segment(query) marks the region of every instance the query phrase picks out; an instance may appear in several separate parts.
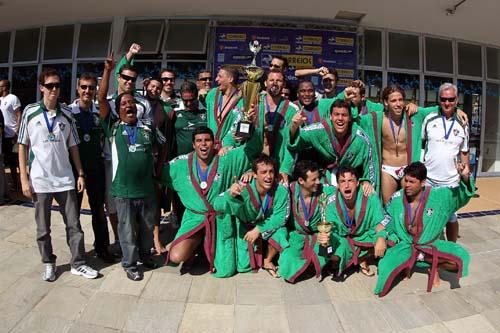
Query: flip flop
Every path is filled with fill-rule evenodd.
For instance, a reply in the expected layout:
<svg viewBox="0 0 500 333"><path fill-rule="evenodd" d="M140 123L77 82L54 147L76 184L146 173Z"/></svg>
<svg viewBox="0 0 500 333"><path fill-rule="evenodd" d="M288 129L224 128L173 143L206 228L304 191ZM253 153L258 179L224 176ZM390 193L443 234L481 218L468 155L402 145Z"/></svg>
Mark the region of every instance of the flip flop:
<svg viewBox="0 0 500 333"><path fill-rule="evenodd" d="M273 268L267 267L262 267L263 271L264 270L270 275L275 278L279 278L281 277L278 273L278 268L277 266Z"/></svg>
<svg viewBox="0 0 500 333"><path fill-rule="evenodd" d="M371 266L364 267L360 265L360 272L366 276L371 277L375 275L375 272L369 267Z"/></svg>

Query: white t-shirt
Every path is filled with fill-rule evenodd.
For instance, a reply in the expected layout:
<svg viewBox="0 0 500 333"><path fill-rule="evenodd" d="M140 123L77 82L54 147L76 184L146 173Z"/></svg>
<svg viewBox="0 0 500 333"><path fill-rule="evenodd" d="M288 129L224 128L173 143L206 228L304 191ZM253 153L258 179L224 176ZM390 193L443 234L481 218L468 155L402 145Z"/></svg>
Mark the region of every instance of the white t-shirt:
<svg viewBox="0 0 500 333"><path fill-rule="evenodd" d="M469 131L467 125L463 126L455 116L449 119L447 119L439 113L430 113L424 120L422 128L422 138L426 143L425 147L424 162L427 168L427 178L435 184L442 186L458 186L460 179L458 172L455 165L455 158L462 152L467 152L469 149Z"/></svg>
<svg viewBox="0 0 500 333"><path fill-rule="evenodd" d="M40 103L34 103L27 106L24 111L22 117L19 135L19 143L30 147L30 156L34 155L31 165L30 172L30 179L35 193L50 193L67 191L75 188L74 182L74 178L69 158L69 148L79 143L78 133L70 109L65 106L59 105L57 113L48 111L47 116L50 125L54 120L53 133L55 137L54 140L49 140L49 130Z"/></svg>
<svg viewBox="0 0 500 333"><path fill-rule="evenodd" d="M4 134L5 138L13 138L16 134L16 114L15 110L21 107L20 101L16 95L9 94L3 97L0 97L0 108L4 118L5 127L4 129L5 133Z"/></svg>

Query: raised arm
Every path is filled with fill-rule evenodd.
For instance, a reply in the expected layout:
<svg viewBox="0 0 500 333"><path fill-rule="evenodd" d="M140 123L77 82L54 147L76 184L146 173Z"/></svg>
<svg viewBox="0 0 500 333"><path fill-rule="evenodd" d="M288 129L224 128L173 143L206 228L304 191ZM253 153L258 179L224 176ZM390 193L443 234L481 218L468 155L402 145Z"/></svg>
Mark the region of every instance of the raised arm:
<svg viewBox="0 0 500 333"><path fill-rule="evenodd" d="M109 80L113 69L115 65L113 58L113 50L110 55L106 58L104 65L104 69L97 97L98 97L100 119L106 119L110 112L110 107L107 98L109 87Z"/></svg>

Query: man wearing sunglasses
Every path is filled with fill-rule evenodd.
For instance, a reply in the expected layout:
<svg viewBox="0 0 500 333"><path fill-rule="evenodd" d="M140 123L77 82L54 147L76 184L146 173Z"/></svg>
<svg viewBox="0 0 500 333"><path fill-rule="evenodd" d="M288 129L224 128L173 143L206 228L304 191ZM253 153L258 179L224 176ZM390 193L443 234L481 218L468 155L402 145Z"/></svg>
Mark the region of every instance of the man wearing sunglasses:
<svg viewBox="0 0 500 333"><path fill-rule="evenodd" d="M462 164L465 173L470 173L469 160L469 131L468 124L457 116L458 92L457 87L450 83L443 83L439 89L439 94L440 98L438 111L427 116L424 120L422 131L422 137L425 143L425 148L424 162L427 169L427 184L436 187L448 187L455 188L459 186L460 178L456 164ZM446 236L449 241L456 242L458 237L459 227L456 212L450 216L446 229Z"/></svg>
<svg viewBox="0 0 500 333"><path fill-rule="evenodd" d="M288 62L287 58L284 57L279 55L273 55L272 58L270 65L270 70L275 70L280 71L284 73L287 71L288 67Z"/></svg>
<svg viewBox="0 0 500 333"><path fill-rule="evenodd" d="M179 103L179 101L175 93L175 84L176 76L174 71L170 69L162 69L160 75L161 80L163 85L163 89L161 95L161 99L169 105L169 106L174 107Z"/></svg>
<svg viewBox="0 0 500 333"><path fill-rule="evenodd" d="M203 70L198 73L196 84L198 91L198 99L206 109L206 97L209 91L212 89L213 85L212 76L212 72L209 70Z"/></svg>
<svg viewBox="0 0 500 333"><path fill-rule="evenodd" d="M92 215L92 226L95 239L94 243L95 255L106 263L112 263L115 261L108 251L109 242L109 234L106 217L104 212L105 190L105 172L103 155L104 137L103 127L99 117L99 112L94 102L97 84L97 77L92 73L83 73L78 80L78 92L79 98L70 105L80 139L79 150L83 169L86 176L86 190ZM78 212L80 212L83 196L83 192L77 193L78 203ZM115 236L117 237L117 232L116 225L112 225Z"/></svg>
<svg viewBox="0 0 500 333"><path fill-rule="evenodd" d="M70 162L70 156L78 172L77 185L78 192L83 192L85 185L85 174L81 164L78 147L79 139L73 117L70 109L58 103L61 78L55 69L45 68L40 76L39 81L43 98L40 102L31 104L26 107L23 113L19 135L19 159L21 182L23 193L28 198L33 197L35 209L35 219L37 227L37 243L45 268L42 276L42 280L51 282L56 279L56 257L53 252L51 237L50 218L52 202L54 198L59 205L63 220L66 226L67 242L71 252L71 273L92 279L98 277L98 272L86 265L84 242L84 236L77 213L77 199L75 191L75 181ZM33 158L31 162L28 179L27 163L28 159L28 146Z"/></svg>

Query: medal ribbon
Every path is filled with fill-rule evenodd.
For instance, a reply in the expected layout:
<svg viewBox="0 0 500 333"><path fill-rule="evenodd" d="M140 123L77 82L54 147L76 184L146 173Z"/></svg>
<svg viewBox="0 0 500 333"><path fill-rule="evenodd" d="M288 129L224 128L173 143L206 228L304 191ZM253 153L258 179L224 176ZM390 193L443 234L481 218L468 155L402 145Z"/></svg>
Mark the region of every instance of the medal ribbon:
<svg viewBox="0 0 500 333"><path fill-rule="evenodd" d="M342 210L344 217L345 222L348 227L351 229L355 222L355 211L351 220L349 217L349 210L348 210L346 205L345 202L342 202Z"/></svg>
<svg viewBox="0 0 500 333"><path fill-rule="evenodd" d="M47 117L48 111L44 109L43 112L44 117L45 121L49 134L53 134L53 129L55 124L56 116L53 117L52 122L49 122L48 115Z"/></svg>
<svg viewBox="0 0 500 333"><path fill-rule="evenodd" d="M394 123L391 117L389 115L389 121L393 138L396 146L397 148L398 142L400 131L403 126L404 121L404 117L402 117L400 126L399 126L398 130L397 135L396 135L394 127Z"/></svg>
<svg viewBox="0 0 500 333"><path fill-rule="evenodd" d="M267 212L269 205L270 201L270 197L269 193L266 193L263 203L261 199L259 194L258 197L259 200L261 205L260 210L260 212L261 216L265 216L266 211Z"/></svg>
<svg viewBox="0 0 500 333"><path fill-rule="evenodd" d="M276 115L278 111L282 101L282 99L280 99L280 100L274 111L275 112L271 112L271 108L269 103L267 99L267 97L264 97L265 101L266 109L265 118L269 118L269 123L272 123L274 130L274 128L276 121Z"/></svg>
<svg viewBox="0 0 500 333"><path fill-rule="evenodd" d="M91 109L87 112L79 106L80 110L80 126L84 134L89 134L91 131L92 126L93 122L93 117Z"/></svg>
<svg viewBox="0 0 500 333"><path fill-rule="evenodd" d="M414 222L424 198L425 197L424 192L422 192L417 206L415 210L415 215L412 217L411 203L407 203L407 208L406 206L408 218L410 228L413 226Z"/></svg>
<svg viewBox="0 0 500 333"><path fill-rule="evenodd" d="M202 171L200 166L198 162L198 159L196 159L196 167L198 172L198 176L202 183L203 182L207 183L207 178L209 169L208 165L204 173L203 171Z"/></svg>
<svg viewBox="0 0 500 333"><path fill-rule="evenodd" d="M445 116L443 114L442 119L442 120L444 131L444 139L447 141L450 135L455 122L456 117L454 115L452 123L448 131L447 132L445 120Z"/></svg>
<svg viewBox="0 0 500 333"><path fill-rule="evenodd" d="M137 136L137 125L135 126L133 126L133 132L128 125L126 125L124 126L128 136L130 146L131 145L135 145Z"/></svg>
<svg viewBox="0 0 500 333"><path fill-rule="evenodd" d="M218 117L220 120L224 109L226 108L229 103L238 91L238 89L234 89L234 90L228 100L227 100L225 105L223 105L223 98L224 94L220 94L219 96L218 103L218 108L219 112Z"/></svg>
<svg viewBox="0 0 500 333"><path fill-rule="evenodd" d="M307 207L306 203L301 191L299 189L299 197L302 208L303 209L304 217L306 221L310 221L313 212L312 208L312 204L314 200L314 196L312 197L311 198L309 205L309 207Z"/></svg>

